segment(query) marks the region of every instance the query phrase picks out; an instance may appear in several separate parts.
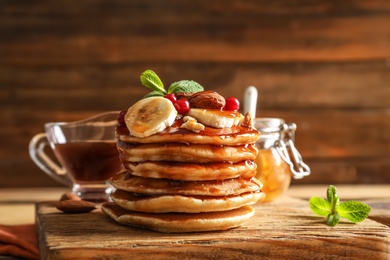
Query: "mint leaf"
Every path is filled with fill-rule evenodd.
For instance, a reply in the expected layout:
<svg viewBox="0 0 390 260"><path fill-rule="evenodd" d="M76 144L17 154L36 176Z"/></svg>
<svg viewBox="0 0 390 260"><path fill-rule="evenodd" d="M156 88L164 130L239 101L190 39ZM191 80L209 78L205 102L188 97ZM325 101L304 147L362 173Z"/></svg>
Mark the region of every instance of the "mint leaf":
<svg viewBox="0 0 390 260"><path fill-rule="evenodd" d="M319 197L312 197L309 201L309 205L312 211L316 214L322 216L327 217L326 223L330 226L334 226L338 224L341 218L345 218L355 223L362 221L367 218L371 210L369 206L364 203L357 201L349 201L340 203L340 199L337 193L336 187L330 185L326 193L327 200L323 199Z"/></svg>
<svg viewBox="0 0 390 260"><path fill-rule="evenodd" d="M331 184L327 190L327 201L330 203L331 207L331 212L334 213L336 212L336 209L340 203L340 201L339 196L338 196L336 187L332 185Z"/></svg>
<svg viewBox="0 0 390 260"><path fill-rule="evenodd" d="M332 185L331 184L328 188L326 193L327 197L327 201L332 204L332 202L334 198L335 195L337 195L337 191L335 187Z"/></svg>
<svg viewBox="0 0 390 260"><path fill-rule="evenodd" d="M326 220L327 225L331 226L335 226L339 223L340 219L340 215L336 213L334 214L329 214L327 217L327 222Z"/></svg>
<svg viewBox="0 0 390 260"><path fill-rule="evenodd" d="M329 202L320 197L313 197L309 200L309 204L312 211L317 215L326 217L330 214L332 213L331 210L331 206Z"/></svg>
<svg viewBox="0 0 390 260"><path fill-rule="evenodd" d="M146 98L159 96L163 97L164 95L165 94L159 91L153 91L149 93L144 96L143 98Z"/></svg>
<svg viewBox="0 0 390 260"><path fill-rule="evenodd" d="M170 85L168 89L168 94L172 93L185 92L199 92L204 90L204 88L198 83L194 81L190 80L180 80L182 81L175 82Z"/></svg>
<svg viewBox="0 0 390 260"><path fill-rule="evenodd" d="M347 201L341 203L338 208L338 212L342 218L345 218L355 223L360 222L367 218L371 210L371 209L367 204L357 201Z"/></svg>
<svg viewBox="0 0 390 260"><path fill-rule="evenodd" d="M166 93L164 86L161 80L154 71L150 70L145 70L140 76L140 78L142 85L155 91L163 93Z"/></svg>

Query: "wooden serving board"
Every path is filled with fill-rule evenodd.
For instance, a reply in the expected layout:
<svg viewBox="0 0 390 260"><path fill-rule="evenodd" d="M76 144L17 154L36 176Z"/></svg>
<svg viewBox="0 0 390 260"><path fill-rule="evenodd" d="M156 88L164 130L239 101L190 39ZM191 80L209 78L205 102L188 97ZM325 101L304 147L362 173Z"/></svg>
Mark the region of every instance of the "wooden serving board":
<svg viewBox="0 0 390 260"><path fill-rule="evenodd" d="M329 227L324 224L325 219L314 215L309 208L307 200L294 199L286 197L271 203L259 204L255 206L256 212L255 216L243 226L232 230L217 232L174 234L167 234L119 225L99 210L84 214L63 214L55 208L53 202L41 202L36 205L37 228L42 259L203 259L333 259L350 259L355 257L361 259L389 259L390 253L390 227L369 219L357 224L342 221L335 227Z"/></svg>

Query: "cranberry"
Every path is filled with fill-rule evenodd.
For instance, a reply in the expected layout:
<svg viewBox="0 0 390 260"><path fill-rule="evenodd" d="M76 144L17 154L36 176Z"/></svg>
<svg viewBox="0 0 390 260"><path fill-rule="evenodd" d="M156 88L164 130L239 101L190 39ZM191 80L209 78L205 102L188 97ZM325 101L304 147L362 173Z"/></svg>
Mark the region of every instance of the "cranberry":
<svg viewBox="0 0 390 260"><path fill-rule="evenodd" d="M185 98L179 98L174 104L175 109L176 109L179 114L186 114L189 110L190 109L190 105L189 101Z"/></svg>
<svg viewBox="0 0 390 260"><path fill-rule="evenodd" d="M124 119L127 112L128 111L121 111L118 115L117 119L118 125L119 126L125 126L125 119Z"/></svg>
<svg viewBox="0 0 390 260"><path fill-rule="evenodd" d="M240 105L239 100L237 98L233 97L230 97L226 98L226 103L224 109L224 110L233 111L237 111L239 109Z"/></svg>
<svg viewBox="0 0 390 260"><path fill-rule="evenodd" d="M172 94L166 94L164 97L168 99L174 104L176 104L174 103L178 100L177 99L174 93L170 93Z"/></svg>

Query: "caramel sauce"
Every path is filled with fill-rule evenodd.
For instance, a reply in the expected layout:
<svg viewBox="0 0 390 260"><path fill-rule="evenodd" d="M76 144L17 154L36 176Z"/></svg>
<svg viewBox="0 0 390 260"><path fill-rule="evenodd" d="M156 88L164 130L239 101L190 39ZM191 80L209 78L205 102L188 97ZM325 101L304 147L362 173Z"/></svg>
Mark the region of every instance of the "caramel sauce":
<svg viewBox="0 0 390 260"><path fill-rule="evenodd" d="M196 167L209 167L210 171L231 166L233 168L237 164L244 164L251 166L251 170L241 174L237 177L227 179L223 173L211 180L183 180L163 178L149 178L132 175L131 169L115 176L111 179L111 184L117 188L113 197L121 200L134 202L158 198L162 196L188 197L201 200L216 200L227 201L235 197L261 193L262 184L254 178L256 171L255 160L258 150L253 140L260 135L257 130L251 127L239 125L221 129L208 126L196 133L180 126L184 123L182 119L176 119L172 125L154 136L153 141L139 141L131 136L126 126L117 126L116 131L117 136L129 136L129 139L123 141L118 137L117 147L120 152L120 158L125 163L131 161L132 163L152 161L157 161L167 168L173 165L177 167L183 167L183 175L198 171ZM242 115L238 112L220 111L212 111L227 117L235 118ZM192 139L196 140L199 136L216 137L207 139L207 143L201 143L191 142ZM240 138L245 141L248 136L252 138L250 143L241 141L231 142L231 138ZM191 138L183 140L183 136ZM225 141L219 143L216 139Z"/></svg>
<svg viewBox="0 0 390 260"><path fill-rule="evenodd" d="M135 147L139 147L141 146L146 148L151 147L149 148L162 147L166 148L173 147L177 147L182 146L187 147L190 145L186 143L169 142L163 143L142 144L144 143L131 143L119 140L117 142L117 147L119 148L130 149ZM224 152L223 146L221 145L205 144L191 144L191 147L202 149L211 149L214 153L218 153L222 155ZM254 144L246 144L245 145L231 146L237 149L238 154L239 153L257 153L258 150Z"/></svg>
<svg viewBox="0 0 390 260"><path fill-rule="evenodd" d="M134 176L129 172L124 172L112 177L111 184L119 189L125 189L137 193L143 193L138 196L148 195L149 196L155 194L178 195L176 194L189 195L203 194L209 196L234 195L238 195L244 192L255 191L260 189L258 183L254 182L252 178L247 178L241 177L233 179L223 180L199 181L184 181L168 179L153 179Z"/></svg>
<svg viewBox="0 0 390 260"><path fill-rule="evenodd" d="M240 165L245 165L250 166L251 170L255 166L255 162L252 160L246 160L239 162L232 164L234 163L224 162L204 163L203 164L195 163L178 162L174 161L158 161L161 166L169 168L170 167L180 167L191 168L191 170L199 170L202 168L210 168L214 169L225 168L230 169L228 168L234 169L235 166ZM136 165L136 162L132 164Z"/></svg>
<svg viewBox="0 0 390 260"><path fill-rule="evenodd" d="M258 151L255 144L251 144L234 146L227 146L207 144L192 144L190 145L186 143L159 143L151 144L129 143L122 141L118 141L117 146L120 153L121 161L126 162L131 159L134 162L139 162L151 160L153 161L157 160L162 161L166 160L173 161L178 161L194 163L223 162L237 162L248 159L255 159Z"/></svg>
<svg viewBox="0 0 390 260"><path fill-rule="evenodd" d="M184 213L158 213L160 214L131 211L122 208L112 202L107 202L102 205L102 209L110 215L116 219L121 216L126 215L132 216L136 216L147 219L154 219L161 220L166 222L179 221L185 221L192 220L190 221L213 219L218 219L233 218L236 216L242 216L253 212L253 208L249 206L245 206L231 210L215 212L204 212L192 214L190 213L182 214ZM153 227L152 223L150 227Z"/></svg>
<svg viewBox="0 0 390 260"><path fill-rule="evenodd" d="M121 168L121 162L118 158L118 152L114 141L105 142L103 141L77 141L60 144L55 144L54 153L55 153L59 161L64 167L73 180L78 183L87 182L103 182L118 172Z"/></svg>
<svg viewBox="0 0 390 260"><path fill-rule="evenodd" d="M202 181L207 180L222 180L240 177L247 179L254 177L256 173L256 163L252 160L246 160L236 163L224 162L202 163L189 163L170 161L162 161L156 162L146 161L145 164L152 163L157 163L157 168L152 166L142 169L134 175L152 178L166 178L180 180L194 181L198 180ZM127 170L132 171L137 171L138 163L125 163L124 165ZM154 174L155 170L159 172L158 174ZM183 171L188 174L183 175Z"/></svg>
<svg viewBox="0 0 390 260"><path fill-rule="evenodd" d="M122 190L116 190L114 193L116 198L129 201L138 201L148 199L158 198L162 196L169 196L172 194L151 194L137 193L129 192ZM223 200L227 200L235 197L238 195L220 196L205 196L198 195L194 196L190 196L191 198L203 200L217 200L215 199ZM263 192L260 190L259 190L251 192L247 192L241 195L247 194L254 193L259 193Z"/></svg>
<svg viewBox="0 0 390 260"><path fill-rule="evenodd" d="M258 133L259 132L255 129L238 125L230 128L216 128L210 127L205 125L205 128L198 133L194 133L193 131L183 128L179 127L184 123L182 119L177 119L172 126L168 127L157 135L167 135L182 134L197 135L216 136L220 136L221 138L229 136L233 137L237 135ZM126 126L117 126L116 131L117 135L130 135L129 131Z"/></svg>

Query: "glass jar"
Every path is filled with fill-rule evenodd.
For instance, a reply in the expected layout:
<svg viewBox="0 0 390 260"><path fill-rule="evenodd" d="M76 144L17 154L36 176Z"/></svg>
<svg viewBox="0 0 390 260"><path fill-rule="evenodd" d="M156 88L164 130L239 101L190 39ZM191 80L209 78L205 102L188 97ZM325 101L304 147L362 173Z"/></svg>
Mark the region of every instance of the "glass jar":
<svg viewBox="0 0 390 260"><path fill-rule="evenodd" d="M265 201L271 201L273 200L282 194L289 188L292 178L299 179L309 175L310 173L310 168L304 163L300 154L294 145L294 140L296 128L296 124L292 123L286 124L283 119L275 118L256 118L254 121L254 127L262 134L256 144L256 145L259 150L256 160L257 166L257 172L256 177L264 184L262 189L266 196Z"/></svg>

